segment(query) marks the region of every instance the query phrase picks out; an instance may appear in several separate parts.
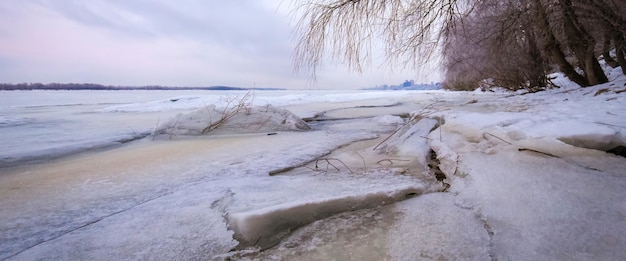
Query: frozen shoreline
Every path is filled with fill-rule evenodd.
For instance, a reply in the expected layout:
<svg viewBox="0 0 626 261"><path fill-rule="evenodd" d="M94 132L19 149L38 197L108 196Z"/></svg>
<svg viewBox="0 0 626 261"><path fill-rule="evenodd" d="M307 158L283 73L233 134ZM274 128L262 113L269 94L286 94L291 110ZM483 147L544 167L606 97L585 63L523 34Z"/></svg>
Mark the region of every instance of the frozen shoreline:
<svg viewBox="0 0 626 261"><path fill-rule="evenodd" d="M157 140L147 139L108 150L85 153L45 163L6 168L0 179L3 205L7 206L0 216L3 221L1 244L3 258L19 254L16 258L45 249L56 242L62 242L81 232L117 219L153 202L172 200L178 204L193 199L193 194L204 195L208 192L199 188L209 186L211 192L202 204L209 204L204 208L192 210L201 216L209 208L215 217L205 222L208 228L217 229L222 236L211 239L200 240L196 244L206 244L206 240L216 247L222 246L219 253L234 247L231 232L227 231L220 212L212 207L227 191L239 186L241 191L258 191L250 195L252 200L278 181L291 185L281 188L288 195L293 194L289 186L308 185L317 178L311 177L271 177L267 174L274 170L312 161L327 154L335 148L360 140L375 138L379 133L392 130L395 126L391 125L381 128L377 122L356 123L345 122L352 127L341 126L333 129L304 132L281 132L276 135L268 136L265 132L256 134L224 135ZM321 191L308 198L337 197L345 194L361 195L332 185L325 194ZM107 253L120 246L118 239L98 243L105 254L127 259L122 253ZM407 178L401 178L381 182L377 189L388 190L386 186L403 183ZM289 197L262 200L267 204L288 203ZM98 256L103 252L87 252L83 249L75 248L61 251L78 251L83 254ZM326 104L325 108L345 107L347 102ZM129 219L107 226L104 233L111 227L127 224ZM158 207L154 211L161 212L160 216L167 216L168 209ZM310 111L311 106L304 105L294 110ZM355 184L351 177L337 177L342 180ZM160 242L153 236L148 236L142 240ZM199 224L189 224L191 231L195 230ZM378 101L365 101L365 104L376 104ZM370 179L359 178L365 185ZM205 233L215 235L216 231L210 230ZM175 217L170 217L166 220L175 221ZM146 216L138 220L150 220ZM364 189L365 194L373 190ZM188 192L195 189L199 191L194 193ZM109 249L105 244L113 244Z"/></svg>
<svg viewBox="0 0 626 261"><path fill-rule="evenodd" d="M466 93L434 93L427 96L335 103L300 104L283 107L302 117L326 111L326 117L359 119L321 122L311 131L211 136L139 142L113 149L15 169L0 176L0 200L5 207L0 216L0 259L20 260L37 259L183 259L302 260L374 257L396 260L431 259L573 259L623 259L626 255L626 207L624 197L626 159L597 149L625 142L626 110L624 92L626 79L622 77L608 85L584 89L552 90L548 92L503 98L502 94ZM409 112L432 121L416 120L390 138L385 138L400 125L390 117L370 117ZM431 148L450 187L445 193L438 193L444 188L427 166ZM232 237L248 240L237 251L228 252L239 244ZM411 198L389 206L389 197ZM264 225L281 219L289 221L274 228ZM257 244L267 250L260 252L245 247ZM344 212L354 205L366 206L361 210ZM273 177L268 174L277 169L286 169ZM318 216L291 226L303 217ZM603 88L609 89L598 95L593 95ZM269 241L264 237L278 237Z"/></svg>
<svg viewBox="0 0 626 261"><path fill-rule="evenodd" d="M0 97L0 133L3 149L0 153L0 168L48 161L89 151L96 151L115 147L123 143L141 138L152 132L155 127L180 113L184 113L213 105L219 108L229 100L244 95L249 92L241 91L9 91L4 91ZM375 104L374 97L395 99L405 95L418 96L429 92L322 91L252 91L252 105L304 108L294 113L303 118L310 117L319 110L314 106L344 106L353 101L359 102L369 100L369 104Z"/></svg>

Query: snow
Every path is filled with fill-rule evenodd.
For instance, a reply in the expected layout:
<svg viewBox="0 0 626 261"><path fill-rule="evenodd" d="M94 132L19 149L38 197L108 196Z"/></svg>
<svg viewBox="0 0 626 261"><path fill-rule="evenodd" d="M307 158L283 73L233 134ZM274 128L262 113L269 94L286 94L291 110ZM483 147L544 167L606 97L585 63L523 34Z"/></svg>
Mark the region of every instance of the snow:
<svg viewBox="0 0 626 261"><path fill-rule="evenodd" d="M280 107L305 103L325 103L342 102L359 101L371 99L390 98L396 98L404 96L410 93L421 93L416 91L408 92L372 91L331 91L327 92L305 91L290 91L286 93L282 91L231 91L219 93L221 95L189 95L169 97L165 99L144 102L110 106L99 110L99 112L151 112L171 110L185 110L202 108L212 104L223 107L231 100L239 98L248 94L252 95L251 105L260 106L264 106L270 104L277 107ZM436 93L441 91L430 91Z"/></svg>
<svg viewBox="0 0 626 261"><path fill-rule="evenodd" d="M269 105L263 106L245 106L241 108L232 106L218 109L214 104L185 114L179 114L172 119L160 125L154 130L153 135L173 136L184 135L199 135L210 132L215 133L229 134L252 133L279 131L303 131L310 130L310 127L301 119L289 111Z"/></svg>
<svg viewBox="0 0 626 261"><path fill-rule="evenodd" d="M0 258L12 260L52 259L111 259L296 260L623 260L626 256L626 191L626 158L604 151L626 143L626 77L611 73L611 83L579 89L561 77L554 80L562 87L532 94L465 92L386 93L383 99L374 99L380 92L356 94L333 93L314 97L306 93L255 98L248 111L207 135L199 135L202 127L221 117L220 102L181 96L177 101L161 100L124 107L110 107L106 110L161 110L168 108L187 109L155 129L162 135L115 148L41 164L2 169L0 180L0 232ZM440 183L427 166L438 166L446 178ZM303 116L315 119L304 126Z"/></svg>
<svg viewBox="0 0 626 261"><path fill-rule="evenodd" d="M0 116L0 127L18 126L21 125L27 124L34 121L34 119L25 117L22 117L10 115L5 115L7 116Z"/></svg>
<svg viewBox="0 0 626 261"><path fill-rule="evenodd" d="M577 89L567 87L572 91L565 93L555 90L534 94L476 103L463 110L439 114L446 120L441 132L433 131L430 136L431 144L446 167L441 169L451 178L451 190L456 195L452 200L489 226L492 236L488 243L490 256L497 259L524 260L550 259L555 260L612 260L623 259L626 255L624 250L626 226L623 203L617 198L624 196L626 162L623 158L601 151L626 142L623 138L625 118L624 95L610 92L596 96L593 89ZM624 89L625 76L595 89L608 88L614 90ZM439 253L433 248L431 253Z"/></svg>
<svg viewBox="0 0 626 261"><path fill-rule="evenodd" d="M400 125L405 123L405 122L401 117L397 116L389 115L388 114L386 115L379 116L372 118L372 121L382 124L393 125Z"/></svg>

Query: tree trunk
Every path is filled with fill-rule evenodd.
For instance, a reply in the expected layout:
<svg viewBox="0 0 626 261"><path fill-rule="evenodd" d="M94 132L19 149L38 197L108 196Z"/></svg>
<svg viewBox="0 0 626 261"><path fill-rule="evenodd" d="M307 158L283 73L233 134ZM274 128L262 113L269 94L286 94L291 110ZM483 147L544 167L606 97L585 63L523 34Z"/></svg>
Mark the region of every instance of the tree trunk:
<svg viewBox="0 0 626 261"><path fill-rule="evenodd" d="M554 46L549 48L551 56L557 64L559 68L568 78L582 87L590 86L588 79L584 76L579 74L575 69L567 60L564 54L558 46Z"/></svg>
<svg viewBox="0 0 626 261"><path fill-rule="evenodd" d="M622 19L622 16L619 15L619 11L606 4L601 1L593 0L585 0L581 1L577 1L583 3L582 5L577 5L577 7L582 7L583 12L588 12L593 13L595 17L602 20L610 26L605 27L608 28L616 33L626 34L626 20Z"/></svg>
<svg viewBox="0 0 626 261"><path fill-rule="evenodd" d="M613 68L620 66L618 62L614 59L612 58L610 54L611 46L611 38L609 34L610 33L606 33L604 39L603 53L602 54L606 63Z"/></svg>
<svg viewBox="0 0 626 261"><path fill-rule="evenodd" d="M624 41L624 37L620 34L616 34L615 37L615 41L614 39L616 50L616 57L617 61L621 67L622 71L622 73L626 75L626 50L625 46L626 44Z"/></svg>
<svg viewBox="0 0 626 261"><path fill-rule="evenodd" d="M614 67L621 66L623 74L626 74L626 60L624 56L626 55L624 37L626 34L626 20L623 19L624 15L620 15L620 9L616 8L618 3L614 2L612 6L603 1L575 0L577 10L581 10L586 13L591 13L595 18L600 20L605 32L603 54L608 65ZM616 51L616 61L610 56L611 44L610 46L612 40Z"/></svg>
<svg viewBox="0 0 626 261"><path fill-rule="evenodd" d="M617 53L617 60L621 67L622 71L622 73L626 75L626 51L624 47L622 46L621 46L616 49Z"/></svg>
<svg viewBox="0 0 626 261"><path fill-rule="evenodd" d="M582 69L589 85L595 85L608 82L608 79L601 68L595 54L595 40L592 35L590 35L576 15L571 0L561 0L560 5L563 16L564 33L568 39L568 43L570 47L574 52L579 64L580 69Z"/></svg>
<svg viewBox="0 0 626 261"><path fill-rule="evenodd" d="M604 72L597 59L593 51L588 51L586 54L586 59L585 63L587 75L588 80L590 85L594 85L608 82L608 78Z"/></svg>
<svg viewBox="0 0 626 261"><path fill-rule="evenodd" d="M568 62L560 44L553 33L548 20L547 19L547 15L542 4L541 4L540 0L534 0L536 11L537 26L542 35L541 35L543 42L543 48L546 52L558 66L561 71L565 74L565 76L582 87L590 86L588 79L584 76L575 71L575 67Z"/></svg>
<svg viewBox="0 0 626 261"><path fill-rule="evenodd" d="M527 40L528 52L529 56L532 60L532 68L530 73L533 74L528 77L529 81L530 88L535 89L544 89L547 85L547 79L545 66L545 62L544 58L541 53L537 41L537 36L529 29L525 31Z"/></svg>

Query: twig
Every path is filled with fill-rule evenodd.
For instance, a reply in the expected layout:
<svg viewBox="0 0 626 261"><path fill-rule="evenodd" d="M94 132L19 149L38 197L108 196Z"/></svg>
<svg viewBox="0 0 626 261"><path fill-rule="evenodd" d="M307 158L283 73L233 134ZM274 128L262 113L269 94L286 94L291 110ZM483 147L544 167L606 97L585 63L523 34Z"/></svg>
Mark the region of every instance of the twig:
<svg viewBox="0 0 626 261"><path fill-rule="evenodd" d="M332 165L331 160L337 161L343 165L344 167L350 171L350 173L354 174L354 172L342 161L336 158L324 158L316 160L315 167L317 170L319 161L325 161L327 164L326 168L326 172L328 171L328 167L329 165L334 167L337 171L340 171L340 169L333 164Z"/></svg>
<svg viewBox="0 0 626 261"><path fill-rule="evenodd" d="M312 168L308 166L303 166L313 171L319 171L319 170Z"/></svg>
<svg viewBox="0 0 626 261"><path fill-rule="evenodd" d="M379 149L377 148L387 141L402 129L408 124L406 124L397 129L388 136L382 141L373 148L373 150Z"/></svg>
<svg viewBox="0 0 626 261"><path fill-rule="evenodd" d="M594 123L604 125L616 127L622 128L626 129L626 127L617 125L610 124L596 121L594 121Z"/></svg>
<svg viewBox="0 0 626 261"><path fill-rule="evenodd" d="M326 168L326 172L328 172L328 168L329 166L333 166L336 170L336 171L340 171L340 169L338 168L327 159L326 160L327 163Z"/></svg>
<svg viewBox="0 0 626 261"><path fill-rule="evenodd" d="M251 106L252 102L251 100L253 95L251 91L248 91L245 95L244 94L234 106L233 104L236 99L226 99L226 104L222 112L222 117L217 121L211 124L207 127L203 129L201 133L204 134L209 132L217 128L233 117L247 107Z"/></svg>
<svg viewBox="0 0 626 261"><path fill-rule="evenodd" d="M552 157L559 158L561 157L545 152L539 151L534 149L526 148L518 148L518 151L529 151L541 154Z"/></svg>
<svg viewBox="0 0 626 261"><path fill-rule="evenodd" d="M307 162L305 162L294 165L289 166L278 169L272 170L268 172L269 176L272 176L295 169L296 168L303 167L311 168L305 165L311 163L311 161Z"/></svg>
<svg viewBox="0 0 626 261"><path fill-rule="evenodd" d="M159 125L160 118L158 116L157 121L157 122L153 130L153 134L152 141L154 141L157 133L156 132Z"/></svg>
<svg viewBox="0 0 626 261"><path fill-rule="evenodd" d="M484 136L488 135L491 136L500 140L503 142L504 142L510 145L514 145L512 143L505 140L497 136L487 132L486 132L484 133L483 134L483 138L487 139L488 138Z"/></svg>
<svg viewBox="0 0 626 261"><path fill-rule="evenodd" d="M442 138L442 122L441 124L442 119L440 119L442 118L438 119L438 122L439 126L438 126L440 137L439 136L440 142L441 143L443 143Z"/></svg>
<svg viewBox="0 0 626 261"><path fill-rule="evenodd" d="M457 153L456 161L455 170L453 174L453 175L458 176L457 174L459 166L460 157Z"/></svg>
<svg viewBox="0 0 626 261"><path fill-rule="evenodd" d="M209 111L209 106L203 101L204 108L207 110L207 114L209 118L209 124L212 125L212 114L210 109Z"/></svg>
<svg viewBox="0 0 626 261"><path fill-rule="evenodd" d="M451 185L448 183L442 181L442 184L444 187L441 192L447 192L447 191L450 187Z"/></svg>
<svg viewBox="0 0 626 261"><path fill-rule="evenodd" d="M362 159L364 170L364 172L367 172L367 169L365 160L363 156L359 153L357 152L359 151L353 151Z"/></svg>
<svg viewBox="0 0 626 261"><path fill-rule="evenodd" d="M410 124L417 119L420 118L420 119L427 115L434 113L434 112L425 113L423 113L424 111L439 102L440 101L435 102L428 105L423 108L403 125L394 131L382 141L373 148L373 150L379 149L378 148L401 130ZM439 112L440 111L435 111L435 112Z"/></svg>
<svg viewBox="0 0 626 261"><path fill-rule="evenodd" d="M422 112L423 112L427 109L435 105L435 104L441 102L439 101L435 101L435 102L428 105L421 109L415 116L411 118L411 120L415 120L418 116L422 116Z"/></svg>
<svg viewBox="0 0 626 261"><path fill-rule="evenodd" d="M170 132L169 139L170 140L171 140L173 135L174 135L174 131L176 126L179 121L180 117L180 114L179 117L176 118L176 120L173 125Z"/></svg>
<svg viewBox="0 0 626 261"><path fill-rule="evenodd" d="M389 162L389 165L393 165L393 161L409 161L411 160L397 159L382 159L377 162L377 164L385 166L381 163L385 162Z"/></svg>

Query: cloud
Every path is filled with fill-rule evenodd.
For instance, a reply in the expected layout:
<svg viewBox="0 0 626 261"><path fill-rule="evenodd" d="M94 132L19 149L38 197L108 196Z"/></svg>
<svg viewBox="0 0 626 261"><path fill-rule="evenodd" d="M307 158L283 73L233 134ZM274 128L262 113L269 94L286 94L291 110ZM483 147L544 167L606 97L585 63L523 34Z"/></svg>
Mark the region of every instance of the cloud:
<svg viewBox="0 0 626 261"><path fill-rule="evenodd" d="M283 9L263 1L181 0L177 1L159 0L92 0L88 1L70 0L10 0L0 2L0 56L4 70L0 71L0 78L10 82L92 82L117 85L144 85L153 84L183 86L206 86L210 85L259 86L297 88L312 88L307 75L295 75L292 70L291 56L294 45L289 19ZM369 75L349 74L345 68L331 65L320 69L318 81L320 88L365 87L389 82L379 82L389 80L393 83L404 79L381 74Z"/></svg>

